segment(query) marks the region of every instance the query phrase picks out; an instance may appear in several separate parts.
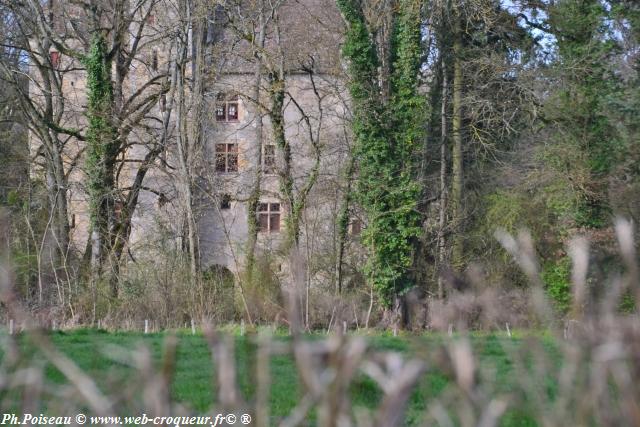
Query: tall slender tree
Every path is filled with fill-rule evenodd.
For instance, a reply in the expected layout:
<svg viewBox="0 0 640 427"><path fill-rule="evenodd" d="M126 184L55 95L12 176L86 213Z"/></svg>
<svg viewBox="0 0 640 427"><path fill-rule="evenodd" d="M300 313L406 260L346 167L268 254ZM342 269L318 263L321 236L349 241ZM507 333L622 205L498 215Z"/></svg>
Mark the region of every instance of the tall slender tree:
<svg viewBox="0 0 640 427"><path fill-rule="evenodd" d="M378 73L379 59L373 35L369 31L362 4L358 1L340 0L338 4L348 25L343 54L349 61L349 89L354 106L353 130L356 144L358 201L367 213L368 226L363 236L370 251L367 273L384 305L390 307L395 299L416 284L413 269L416 242L421 231L421 217L418 207L421 194L421 187L418 180L419 168L419 149L422 145L425 121L423 99L417 92L421 53L420 34L420 1L400 1L398 11L394 13L388 63L390 64L389 82L380 82ZM378 88L390 86L390 93L387 98Z"/></svg>

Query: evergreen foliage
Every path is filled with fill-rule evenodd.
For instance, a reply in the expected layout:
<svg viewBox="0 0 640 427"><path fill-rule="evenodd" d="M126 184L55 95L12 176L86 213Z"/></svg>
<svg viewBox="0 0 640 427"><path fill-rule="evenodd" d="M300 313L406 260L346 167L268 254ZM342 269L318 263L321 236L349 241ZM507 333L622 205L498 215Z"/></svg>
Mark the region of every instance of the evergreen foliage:
<svg viewBox="0 0 640 427"><path fill-rule="evenodd" d="M606 195L607 177L621 153L621 142L614 125L610 121L607 115L611 98L618 89L618 79L608 70L608 63L616 49L616 44L610 34L611 29L607 21L607 12L599 0L562 0L551 11L550 22L555 30L559 59L556 65L563 83L559 91L552 97L548 106L549 117L559 123L560 131L554 137L557 143L567 148L559 152L570 156L561 156L560 164L571 171L583 171L578 187L578 204L573 216L578 226L601 227L608 223L611 213L611 209ZM574 156L581 152L584 156Z"/></svg>
<svg viewBox="0 0 640 427"><path fill-rule="evenodd" d="M416 178L416 152L424 136L425 111L424 100L418 93L418 78L420 62L420 32L419 3L414 1L401 1L391 44L392 48L391 98L387 104L383 103L379 91L377 68L379 63L373 38L368 29L360 3L354 0L339 0L338 4L349 26L342 52L349 61L350 84L349 88L354 106L353 130L356 141L356 156L358 163L357 196L368 216L368 225L363 235L365 244L371 249L366 271L384 305L390 306L395 296L415 285L411 272L416 241L421 231L420 214L417 208L421 188Z"/></svg>
<svg viewBox="0 0 640 427"><path fill-rule="evenodd" d="M88 191L90 199L90 219L92 228L105 236L107 230L110 201L113 196L114 181L113 170L118 149L116 133L111 117L114 98L111 77L111 62L108 58L107 44L102 34L96 33L93 37L89 55L83 59L87 70L88 118L89 125L86 137L87 144L86 153L86 172L88 176Z"/></svg>
<svg viewBox="0 0 640 427"><path fill-rule="evenodd" d="M8 213L9 244L26 301L41 293L38 307L49 304L45 294L69 287L69 307L90 297L71 289L71 282L83 289L82 263L91 260L94 315L104 267L109 266L114 299L121 284L125 298L142 296L147 277L133 287L119 272L140 261L138 245L128 245L135 226L147 232L146 214L155 214L162 239L157 253L180 259L166 249L170 238L192 262L188 283L203 285L192 294L207 295L208 278L197 266L200 236L208 238L201 251L215 251L224 243L233 256L219 259L247 272L234 277L246 312L277 295L281 285L293 283L305 304L306 326L313 324L313 306L322 307L328 278L334 277L337 290L357 288L367 275L366 325L376 322L384 307L383 324L398 297L415 287L439 298L484 282L497 287L529 287L529 282L493 236L497 227L515 235L524 229L532 234L545 288L561 314L572 316L568 243L574 235L583 235L592 243L584 306L595 303L602 293L593 285L615 265L613 215L640 218L640 3L636 0L594 0L516 1L336 0L347 29L332 27L324 45L326 27L291 28L297 9L274 2L258 2L249 9L199 3L184 30L201 28L203 58L189 57L182 32L154 31L150 41L143 26L155 20L152 6L146 19L98 7L62 35L52 31L55 15L30 17L31 7L11 7L20 23L4 44L3 65L14 48L16 63L0 70L0 161L6 173L0 179L0 210ZM210 123L220 117L207 109L209 92L230 84L243 100L236 123ZM208 160L219 161L207 148L237 132L236 174L205 176ZM261 227L258 208L263 196L278 198L285 222L278 237L258 238ZM257 144L274 143L277 151L277 188L257 151L254 165L248 165L245 135L254 124ZM69 198L78 186L88 195L91 237L82 256L86 217ZM69 102L67 82L84 72L86 68L86 107ZM344 93L335 58L325 54L340 38L348 71L348 97ZM250 42L256 67L253 94L241 93L248 80L233 76L245 73L253 58L237 45ZM299 110L298 125L309 127L312 152L291 132L296 116L288 113L294 104ZM147 81L138 84L150 45L185 47L154 54ZM362 239L348 237L353 210L366 216ZM319 104L306 108L308 85L298 85L300 70L307 70ZM223 190L238 203L232 212L219 213L209 203L219 201ZM339 137L346 109L350 114L354 144ZM217 227L241 213L247 214L247 227ZM298 38L322 49L310 51L311 66L307 68ZM260 307L256 319L268 322L279 302ZM86 112L86 129L69 129L79 108ZM160 209L135 210L143 190L145 204L157 196ZM174 188L170 179L176 158L180 159L180 181ZM637 296L627 292L622 305L626 311L637 305ZM222 220L199 236L199 218L207 229L209 218ZM247 196L245 173L256 173L251 192ZM197 144L185 155L183 141L201 141ZM340 314L331 296L331 323ZM244 254L234 248L249 233ZM179 205L188 213L186 222L179 221ZM403 323L410 324L411 310L403 310ZM212 15L216 29L212 35L206 24ZM76 183L79 169L86 173L86 182ZM13 74L29 76L29 83L12 78ZM140 43L129 37L140 28ZM68 299L59 291L60 307ZM363 317L352 307L356 323ZM125 201L119 216L114 206ZM257 113L241 108L253 104ZM60 1L61 12L71 3ZM216 237L224 231L226 244Z"/></svg>
<svg viewBox="0 0 640 427"><path fill-rule="evenodd" d="M571 288L570 279L571 263L569 257L563 257L556 261L552 261L545 265L543 270L542 277L545 284L547 294L551 297L556 309L561 313L566 314L570 308L571 302Z"/></svg>

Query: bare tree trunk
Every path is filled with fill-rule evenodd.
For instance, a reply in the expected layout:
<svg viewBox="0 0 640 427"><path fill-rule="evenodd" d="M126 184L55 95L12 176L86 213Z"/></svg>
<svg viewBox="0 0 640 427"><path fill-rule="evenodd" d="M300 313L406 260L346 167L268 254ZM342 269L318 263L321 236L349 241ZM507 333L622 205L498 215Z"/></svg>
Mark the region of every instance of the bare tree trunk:
<svg viewBox="0 0 640 427"><path fill-rule="evenodd" d="M180 77L178 81L178 99L176 112L177 120L177 137L178 159L180 175L180 187L182 195L182 208L185 214L187 229L188 251L190 270L190 277L192 289L195 289L198 271L198 251L196 241L196 226L193 211L193 200L190 168L191 157L189 137L187 127L187 113L185 103L185 92L184 77L185 63L179 64L180 72Z"/></svg>
<svg viewBox="0 0 640 427"><path fill-rule="evenodd" d="M195 0L195 16L191 17L193 36L192 79L193 83L191 89L191 117L188 135L190 153L188 173L189 178L187 191L188 195L188 201L186 205L189 224L189 234L191 258L190 269L194 281L194 285L199 291L202 299L204 295L204 285L200 279L201 261L199 235L194 196L194 191L195 180L198 175L203 155L202 141L204 114L204 71L206 31L207 26L206 21L206 2Z"/></svg>
<svg viewBox="0 0 640 427"><path fill-rule="evenodd" d="M66 262L69 250L69 223L67 197L68 193L67 176L65 172L65 162L63 153L66 141L62 124L65 106L62 94L62 81L56 69L51 66L48 53L52 43L48 34L41 34L36 38L32 36L35 27L36 32L40 31L41 16L34 14L29 5L9 2L8 6L20 24L13 29L17 31L8 37L16 37L8 40L9 44L21 47L20 58L27 57L31 61L33 77L30 81L32 88L24 77L24 70L19 68L19 61L11 56L3 57L0 63L0 69L4 83L10 86L15 95L15 99L31 132L40 140L41 145L29 154L36 154L44 159L45 180L48 192L50 226L47 228L48 240L47 249L50 253L46 268L56 275L56 269ZM42 279L42 260L39 260L39 280ZM38 102L34 101L36 94ZM39 303L46 302L41 299Z"/></svg>
<svg viewBox="0 0 640 427"><path fill-rule="evenodd" d="M55 199L53 200L52 207L55 206L56 217L54 229L56 234L55 236L56 244L58 248L58 252L64 263L68 255L69 245L69 229L68 209L66 185L66 181L62 157L56 156L52 159L54 164L54 169Z"/></svg>
<svg viewBox="0 0 640 427"><path fill-rule="evenodd" d="M453 11L454 27L454 39L453 48L454 62L453 66L454 70L453 83L453 108L452 131L453 142L452 153L452 177L451 200L453 232L452 247L452 256L451 261L453 266L460 268L463 263L463 237L461 231L463 219L463 204L462 200L463 186L463 146L462 123L462 102L463 82L462 59L462 36L460 24L460 15L456 4Z"/></svg>
<svg viewBox="0 0 640 427"><path fill-rule="evenodd" d="M191 289L195 291L198 287L199 257L197 226L194 211L193 191L194 169L201 133L201 121L199 104L201 103L202 91L201 75L203 50L202 41L201 26L196 23L198 17L193 15L193 6L191 1L181 2L180 14L183 25L175 67L178 75L177 82L177 104L176 109L178 158L182 206L186 218L190 273ZM188 57L188 45L187 40L191 28L195 54L191 60L195 62L193 79L194 83L190 97L193 107L191 127L189 124L187 100L185 82Z"/></svg>
<svg viewBox="0 0 640 427"><path fill-rule="evenodd" d="M438 230L438 261L436 270L438 287L438 297L442 299L444 296L443 279L440 271L444 265L446 254L445 227L446 225L447 193L446 177L447 169L447 106L448 86L446 65L443 58L442 65L442 82L441 105L441 132L440 155L440 200Z"/></svg>
<svg viewBox="0 0 640 427"><path fill-rule="evenodd" d="M341 295L343 286L343 270L344 256L348 231L349 219L349 215L352 193L352 179L355 167L355 156L350 153L350 158L345 172L346 186L338 218L338 225L337 236L338 242L336 265L336 291L337 295Z"/></svg>

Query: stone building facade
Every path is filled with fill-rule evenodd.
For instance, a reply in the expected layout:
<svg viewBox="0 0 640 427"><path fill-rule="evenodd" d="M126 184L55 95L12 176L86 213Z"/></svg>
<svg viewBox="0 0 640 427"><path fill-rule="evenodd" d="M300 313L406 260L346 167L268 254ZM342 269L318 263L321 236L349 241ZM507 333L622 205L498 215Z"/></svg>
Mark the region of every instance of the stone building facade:
<svg viewBox="0 0 640 427"><path fill-rule="evenodd" d="M294 195L303 191L318 162L319 172L307 196L302 218L300 243L309 280L325 281L335 264L336 238L336 216L343 198L345 161L351 153L348 130L349 110L340 51L343 23L334 1L324 0L288 0L283 2L253 2L224 11L224 5L212 6L207 15L206 45L208 50L205 77L202 152L195 184L197 228L202 268L223 267L237 275L243 271L248 230L247 201L259 167L261 171L261 188L257 215L259 220L258 255L269 257L275 270L285 276L290 269L282 244L288 213L281 192L282 152L274 141L269 115L269 84L273 70L281 69L284 75L285 97L283 112L286 139L292 152L291 173L294 178ZM180 205L180 189L176 182L175 122L171 121L172 134L167 148L147 173L134 216L128 250L131 258L153 258L157 248L184 247L184 211ZM145 43L123 84L128 96L144 96L154 88L145 86L166 69L174 53L169 35L175 18L169 1L156 3L156 11L141 14L140 19L146 20ZM89 226L82 142L72 138L64 150L69 177L69 206L72 240L80 252L87 246ZM49 59L57 70L65 100L64 124L81 130L86 127L86 75L80 62L64 56L52 46ZM122 158L118 176L118 186L124 193L136 173L136 167L158 140L167 100L162 95L130 136L131 144ZM243 31L257 26L260 3L264 18L270 21L265 27L265 43L258 55ZM257 61L261 61L260 99L255 99ZM262 138L258 138L259 117L262 123ZM38 150L37 136L32 135L33 147ZM37 99L39 89L36 84L31 90Z"/></svg>

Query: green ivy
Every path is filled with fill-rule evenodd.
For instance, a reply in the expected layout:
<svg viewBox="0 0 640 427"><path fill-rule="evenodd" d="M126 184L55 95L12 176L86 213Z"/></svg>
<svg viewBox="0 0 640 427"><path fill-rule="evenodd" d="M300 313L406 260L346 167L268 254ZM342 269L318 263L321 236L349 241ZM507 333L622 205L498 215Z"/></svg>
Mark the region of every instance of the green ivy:
<svg viewBox="0 0 640 427"><path fill-rule="evenodd" d="M112 108L114 100L111 76L111 62L108 58L108 51L105 38L101 34L97 33L93 35L90 52L83 61L87 71L87 82L88 104L87 116L89 125L86 137L87 146L86 151L86 172L88 176L88 187L91 227L106 232L109 199L112 194L114 185L113 170L118 147L115 127L112 122Z"/></svg>
<svg viewBox="0 0 640 427"><path fill-rule="evenodd" d="M571 288L570 281L571 261L567 256L557 261L547 264L543 269L542 277L546 291L551 298L559 312L563 313L567 313L571 304Z"/></svg>
<svg viewBox="0 0 640 427"><path fill-rule="evenodd" d="M373 38L370 34L359 0L338 0L338 5L348 25L342 53L349 60L350 92L354 114L352 128L356 143L355 153L358 164L356 191L358 201L367 214L368 225L363 234L363 240L371 252L365 271L384 305L391 306L393 297L416 285L411 273L415 244L421 232L421 216L417 207L422 189L416 177L416 153L424 138L424 97L418 94L418 78L420 62L420 23L418 1L400 1L392 42L393 66L391 78L391 96L388 103L384 103L379 93L378 76L379 63Z"/></svg>
<svg viewBox="0 0 640 427"><path fill-rule="evenodd" d="M634 312L636 307L635 300L634 296L632 295L631 291L627 290L622 296L621 301L619 305L619 310L623 313L630 314Z"/></svg>

